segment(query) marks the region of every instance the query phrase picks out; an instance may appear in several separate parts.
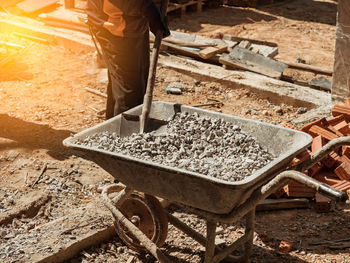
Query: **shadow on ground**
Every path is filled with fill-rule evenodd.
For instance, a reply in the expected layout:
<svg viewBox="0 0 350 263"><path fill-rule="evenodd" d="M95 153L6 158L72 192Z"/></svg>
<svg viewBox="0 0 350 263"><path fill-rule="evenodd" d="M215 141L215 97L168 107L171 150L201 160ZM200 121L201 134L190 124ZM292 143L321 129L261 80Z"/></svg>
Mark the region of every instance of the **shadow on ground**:
<svg viewBox="0 0 350 263"><path fill-rule="evenodd" d="M273 16L262 14L251 9L238 8L230 7L221 7L214 9L208 9L202 12L194 13L189 13L185 15L180 18L170 18L170 26L172 30L182 30L194 32L198 32L203 28L202 24L209 24L215 26L226 26L230 27L242 24L255 23L261 21L271 21L277 19Z"/></svg>
<svg viewBox="0 0 350 263"><path fill-rule="evenodd" d="M281 16L293 20L313 22L334 25L336 24L337 6L337 1L333 1L331 0L327 2L326 1L306 0L294 0L292 1L286 1L284 5L282 1L279 5L259 6L258 10L266 12L274 16Z"/></svg>
<svg viewBox="0 0 350 263"><path fill-rule="evenodd" d="M8 150L18 148L22 148L31 150L40 149L47 149L49 155L56 159L61 160L68 158L71 155L67 149L63 147L62 142L64 139L70 136L72 132L67 130L57 130L46 125L29 122L4 114L0 114L0 138L6 139L8 140L0 141L0 150Z"/></svg>
<svg viewBox="0 0 350 263"><path fill-rule="evenodd" d="M340 253L350 252L350 248L338 249L332 249L332 246L347 243L350 247L349 241L339 242L332 244L324 243L326 241L335 241L345 239L349 239L348 233L350 226L350 203L337 205L338 208L326 213L317 213L315 208L307 209L297 209L263 212L257 212L256 217L256 225L255 230L258 234L265 245L277 250L281 240L292 242L295 250L303 251L307 253L311 252L316 255L323 255L328 254L337 255ZM318 245L312 244L320 242L324 244ZM266 222L272 222L267 225Z"/></svg>
<svg viewBox="0 0 350 263"><path fill-rule="evenodd" d="M324 2L312 0L296 0L292 1L279 2L275 5L260 6L256 9L252 8L245 8L229 6L225 6L213 9L207 9L202 12L192 13L188 13L180 18L170 18L170 26L172 30L180 30L192 32L197 32L203 29L203 24L217 26L223 26L232 27L237 25L271 21L279 19L276 16L281 16L292 20L321 23L325 24L334 25L336 24L337 2L335 1Z"/></svg>

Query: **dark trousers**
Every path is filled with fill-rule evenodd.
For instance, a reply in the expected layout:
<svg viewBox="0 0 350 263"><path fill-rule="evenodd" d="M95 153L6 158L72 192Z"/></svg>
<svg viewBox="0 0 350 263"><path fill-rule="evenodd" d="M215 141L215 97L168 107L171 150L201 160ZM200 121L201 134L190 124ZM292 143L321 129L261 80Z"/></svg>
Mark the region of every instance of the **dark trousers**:
<svg viewBox="0 0 350 263"><path fill-rule="evenodd" d="M129 38L117 37L111 34L106 29L94 29L96 36L102 48L103 58L108 68L108 79L107 96L106 119L113 117L127 110L143 103L143 99L146 89L150 62L149 45L149 32L146 32L142 37L136 38Z"/></svg>

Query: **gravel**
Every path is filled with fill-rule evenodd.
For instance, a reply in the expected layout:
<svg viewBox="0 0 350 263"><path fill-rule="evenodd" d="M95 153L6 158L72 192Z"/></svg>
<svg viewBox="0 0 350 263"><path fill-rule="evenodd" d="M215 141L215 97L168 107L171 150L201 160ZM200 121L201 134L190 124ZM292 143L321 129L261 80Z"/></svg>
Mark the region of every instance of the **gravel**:
<svg viewBox="0 0 350 263"><path fill-rule="evenodd" d="M156 131L142 134L133 134L130 136L121 138L115 133L104 131L76 141L76 144L118 153L153 162L183 169L227 181L238 181L242 180L259 169L267 165L273 158L271 154L260 146L253 137L242 132L240 127L220 119L183 112L175 115L173 119L169 121L165 132L160 133Z"/></svg>

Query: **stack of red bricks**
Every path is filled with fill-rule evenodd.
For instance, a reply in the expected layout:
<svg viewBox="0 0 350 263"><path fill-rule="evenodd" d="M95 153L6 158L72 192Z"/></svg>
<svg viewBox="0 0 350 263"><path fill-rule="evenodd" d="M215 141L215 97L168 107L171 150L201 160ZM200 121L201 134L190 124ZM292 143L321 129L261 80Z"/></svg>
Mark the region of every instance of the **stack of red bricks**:
<svg viewBox="0 0 350 263"><path fill-rule="evenodd" d="M313 138L311 149L305 151L300 154L292 161L291 166L294 166L309 158L310 155L317 152L326 144L330 141L339 137L350 136L350 98L348 98L344 105L335 105L332 110L333 118L323 118L310 123L301 128L301 131L305 132L311 135ZM328 184L337 189L346 192L350 199L350 146L343 146L332 152L322 160L306 171L304 172L311 177ZM314 190L293 181L282 190L275 194L277 197L285 194L290 197L299 197L316 198L316 209L319 211L325 211L329 210L330 200L319 194L316 194Z"/></svg>

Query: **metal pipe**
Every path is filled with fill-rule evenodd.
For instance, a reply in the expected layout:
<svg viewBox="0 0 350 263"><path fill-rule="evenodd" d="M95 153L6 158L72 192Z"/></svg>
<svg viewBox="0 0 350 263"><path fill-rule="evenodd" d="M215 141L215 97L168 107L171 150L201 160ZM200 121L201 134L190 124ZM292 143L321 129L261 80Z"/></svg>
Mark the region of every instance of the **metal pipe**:
<svg viewBox="0 0 350 263"><path fill-rule="evenodd" d="M206 245L206 238L201 234L194 230L190 227L174 216L172 214L168 213L167 212L168 219L171 224L183 232L196 241L200 244L205 247Z"/></svg>
<svg viewBox="0 0 350 263"><path fill-rule="evenodd" d="M118 206L126 200L130 195L133 191L133 190L120 183L116 184L112 184L104 187L102 191L102 198L107 201L109 201L109 200L116 206ZM112 199L109 198L108 195L115 192L119 192L119 194L115 197Z"/></svg>

